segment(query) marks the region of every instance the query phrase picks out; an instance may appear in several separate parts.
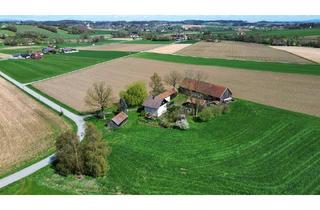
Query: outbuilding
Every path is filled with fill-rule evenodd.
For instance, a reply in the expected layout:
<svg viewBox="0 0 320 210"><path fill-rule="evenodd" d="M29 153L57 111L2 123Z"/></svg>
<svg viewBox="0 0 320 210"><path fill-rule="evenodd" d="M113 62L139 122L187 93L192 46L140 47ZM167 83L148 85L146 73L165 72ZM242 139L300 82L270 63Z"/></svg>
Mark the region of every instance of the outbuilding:
<svg viewBox="0 0 320 210"><path fill-rule="evenodd" d="M111 128L119 128L123 125L128 121L128 115L126 113L122 112L119 113L115 116L108 122L108 126Z"/></svg>

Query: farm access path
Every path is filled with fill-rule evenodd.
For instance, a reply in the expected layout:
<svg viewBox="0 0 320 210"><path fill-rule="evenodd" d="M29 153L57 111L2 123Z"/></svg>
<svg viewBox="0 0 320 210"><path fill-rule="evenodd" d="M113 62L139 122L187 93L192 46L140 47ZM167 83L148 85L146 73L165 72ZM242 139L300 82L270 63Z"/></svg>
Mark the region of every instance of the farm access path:
<svg viewBox="0 0 320 210"><path fill-rule="evenodd" d="M71 120L76 124L77 128L77 134L79 137L81 142L82 138L83 139L85 132L85 122L84 120L85 116L80 116L73 113L55 103L36 92L31 89L24 84L21 83L17 81L0 71L0 76L7 80L13 84L20 89L24 91L37 99L51 108L59 112L62 112L64 116L65 116ZM6 186L26 177L46 166L52 163L55 159L55 154L53 154L48 157L38 162L19 171L0 179L0 189Z"/></svg>

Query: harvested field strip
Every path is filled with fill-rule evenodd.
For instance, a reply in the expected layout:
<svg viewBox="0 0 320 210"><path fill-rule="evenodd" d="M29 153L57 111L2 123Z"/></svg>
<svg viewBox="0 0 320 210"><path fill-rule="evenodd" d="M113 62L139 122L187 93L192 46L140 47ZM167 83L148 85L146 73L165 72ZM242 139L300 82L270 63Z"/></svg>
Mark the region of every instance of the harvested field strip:
<svg viewBox="0 0 320 210"><path fill-rule="evenodd" d="M166 62L148 59L143 59L132 57L125 58L115 59L110 62L96 65L88 69L71 73L60 77L34 83L33 86L50 96L75 109L81 112L85 112L89 110L84 101L87 89L95 82L104 81L113 88L115 96L129 84L135 81L144 81L147 85L151 76L155 71L162 77L172 71L177 71L183 74L187 71L192 70L202 72L206 77L206 81L226 86L231 89L235 97L249 100L269 105L294 111L306 113L312 115L320 116L320 76L278 73L262 71L252 71L214 66L204 66Z"/></svg>
<svg viewBox="0 0 320 210"><path fill-rule="evenodd" d="M320 118L303 115L242 100L238 100L230 104L230 112L204 123L196 123L192 122L190 130L182 132L176 129L167 129L141 124L137 112L129 112L129 121L123 128L111 132L105 128L105 121L91 120L103 133L106 141L112 145L112 152L109 158L110 170L107 176L96 179L84 178L80 180L70 177L66 178L55 175L53 169L47 168L0 191L0 194L38 194L42 192L73 194L207 194L289 194L320 194L319 182L320 142L316 140L320 133Z"/></svg>
<svg viewBox="0 0 320 210"><path fill-rule="evenodd" d="M102 52L82 51L78 53L59 55L46 55L43 59L39 60L8 60L0 62L0 70L16 80L23 83L27 83L48 78L59 75L79 69L92 65L128 55L132 53L128 52Z"/></svg>
<svg viewBox="0 0 320 210"><path fill-rule="evenodd" d="M0 175L12 170L12 169L20 166L20 165L37 157L43 153L46 153L53 148L55 137L60 134L63 130L70 129L70 126L60 117L55 113L34 100L2 78L0 78L0 105L2 109L0 116Z"/></svg>
<svg viewBox="0 0 320 210"><path fill-rule="evenodd" d="M289 63L308 64L312 64L313 62L303 58L287 52L276 49L266 45L260 44L240 42L230 41L223 41L219 42L199 42L189 47L183 49L176 53L181 55L214 58L236 60L260 61L275 62Z"/></svg>
<svg viewBox="0 0 320 210"><path fill-rule="evenodd" d="M153 49L148 51L149 52L165 54L173 54L187 47L191 46L191 44L170 44L172 45L168 45Z"/></svg>
<svg viewBox="0 0 320 210"><path fill-rule="evenodd" d="M303 47L299 47L281 46L272 46L273 48L289 52L290 53L298 55L298 56L303 57L307 59L311 60L317 63L320 63L320 50L319 48Z"/></svg>
<svg viewBox="0 0 320 210"><path fill-rule="evenodd" d="M145 52L134 55L136 57L148 59L164 61L178 63L199 65L214 66L228 67L249 70L266 71L277 72L290 73L301 74L320 75L320 65L316 64L293 64L283 63L265 62L251 61L229 60L225 59L205 58L188 56L164 54L150 53Z"/></svg>

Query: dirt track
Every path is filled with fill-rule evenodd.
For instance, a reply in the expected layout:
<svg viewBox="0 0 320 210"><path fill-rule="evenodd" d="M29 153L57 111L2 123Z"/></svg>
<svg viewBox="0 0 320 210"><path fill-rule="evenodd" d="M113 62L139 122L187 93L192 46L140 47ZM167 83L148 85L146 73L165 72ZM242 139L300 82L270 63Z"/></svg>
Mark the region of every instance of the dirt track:
<svg viewBox="0 0 320 210"><path fill-rule="evenodd" d="M261 44L248 43L228 41L217 42L219 43L207 42L199 42L176 53L179 54L193 56L217 58L229 59L248 60L277 62L296 63L313 63L309 61L300 57L284 51L275 49Z"/></svg>
<svg viewBox="0 0 320 210"><path fill-rule="evenodd" d="M24 161L30 160L40 153L45 152L54 145L54 138L62 129L66 129L69 127L60 117L31 98L2 78L0 78L0 105L1 109L0 116L0 175L11 169L13 167Z"/></svg>
<svg viewBox="0 0 320 210"><path fill-rule="evenodd" d="M292 53L305 58L313 61L317 63L320 63L320 49L318 48L304 47L300 47L282 46L272 46L273 48L286 51L290 53Z"/></svg>
<svg viewBox="0 0 320 210"><path fill-rule="evenodd" d="M45 92L51 96L81 111L88 110L83 100L85 96L87 89L95 82L103 80L112 86L116 95L131 82L139 80L149 82L149 79L153 72L158 72L162 76L173 70L179 71L183 73L186 71L192 70L204 72L207 76L207 81L226 86L230 88L233 92L235 97L241 98L277 107L299 112L320 116L320 76L314 76L278 73L242 70L229 68L189 65L172 63L129 57L117 59L105 64L97 65L91 69L81 71L73 73L60 77L34 84L34 86Z"/></svg>
<svg viewBox="0 0 320 210"><path fill-rule="evenodd" d="M81 50L85 50L102 51L127 51L134 52L145 51L160 47L165 45L159 44L126 44L117 43L113 44L105 45L100 45L84 47L80 47L77 49Z"/></svg>

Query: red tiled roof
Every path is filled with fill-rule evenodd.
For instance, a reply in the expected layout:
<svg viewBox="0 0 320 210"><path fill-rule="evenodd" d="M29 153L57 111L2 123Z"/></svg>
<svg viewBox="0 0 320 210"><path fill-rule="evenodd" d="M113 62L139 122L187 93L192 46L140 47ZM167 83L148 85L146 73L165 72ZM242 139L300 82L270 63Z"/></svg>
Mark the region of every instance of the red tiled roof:
<svg viewBox="0 0 320 210"><path fill-rule="evenodd" d="M174 88L167 90L164 92L158 95L158 97L163 98L163 99L168 97L172 95L177 93L177 90Z"/></svg>
<svg viewBox="0 0 320 210"><path fill-rule="evenodd" d="M120 124L128 118L128 115L123 112L118 113L116 116L115 115L112 119L112 120L115 124L119 126Z"/></svg>
<svg viewBox="0 0 320 210"><path fill-rule="evenodd" d="M220 86L205 82L202 81L198 82L198 81L193 79L185 78L182 82L180 86L186 89L193 91L198 92L211 96L218 98L220 98L227 88L223 86Z"/></svg>

